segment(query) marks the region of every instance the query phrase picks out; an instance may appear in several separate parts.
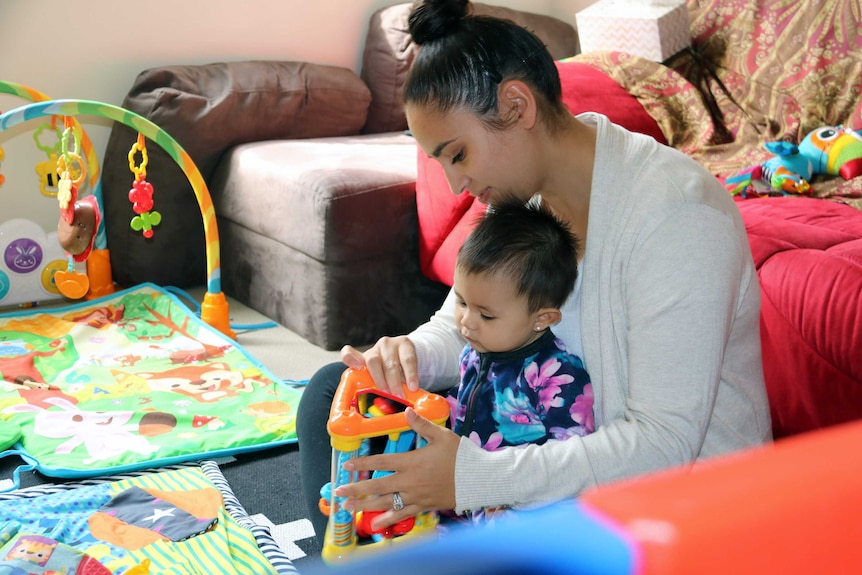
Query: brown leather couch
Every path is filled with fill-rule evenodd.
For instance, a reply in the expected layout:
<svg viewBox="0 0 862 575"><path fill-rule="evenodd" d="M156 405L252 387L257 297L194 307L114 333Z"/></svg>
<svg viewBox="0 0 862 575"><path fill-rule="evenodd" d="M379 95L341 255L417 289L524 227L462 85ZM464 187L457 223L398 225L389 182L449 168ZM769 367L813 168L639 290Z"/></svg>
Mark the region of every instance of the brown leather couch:
<svg viewBox="0 0 862 575"><path fill-rule="evenodd" d="M140 72L122 106L157 123L184 147L201 171L214 202L220 240L220 272L223 291L327 350L346 344L367 345L382 336L404 333L427 319L440 304L448 288L423 276L419 267L416 204L416 146L408 134L399 92L416 50L406 30L409 2L377 10L370 19L360 75L344 68L305 62L243 62L169 66ZM178 166L156 145L149 145L148 180L154 185L155 208L164 218L149 240L127 226L134 214L126 198L133 179L126 157L137 135L124 125L113 127L106 152L102 182L107 239L115 282L125 286L146 282L183 287L203 285L207 279L202 218L193 190ZM475 3L474 11L511 18L537 33L557 59L578 53L578 35L571 25L550 17Z"/></svg>

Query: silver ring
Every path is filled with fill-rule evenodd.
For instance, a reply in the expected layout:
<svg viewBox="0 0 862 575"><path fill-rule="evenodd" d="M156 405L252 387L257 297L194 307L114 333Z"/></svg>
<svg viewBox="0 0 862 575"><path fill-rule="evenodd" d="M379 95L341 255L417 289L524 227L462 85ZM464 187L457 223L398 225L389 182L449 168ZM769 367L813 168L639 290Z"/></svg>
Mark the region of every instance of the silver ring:
<svg viewBox="0 0 862 575"><path fill-rule="evenodd" d="M394 511L401 511L404 507L404 503L402 498L398 492L394 492L393 495L393 504L392 506Z"/></svg>

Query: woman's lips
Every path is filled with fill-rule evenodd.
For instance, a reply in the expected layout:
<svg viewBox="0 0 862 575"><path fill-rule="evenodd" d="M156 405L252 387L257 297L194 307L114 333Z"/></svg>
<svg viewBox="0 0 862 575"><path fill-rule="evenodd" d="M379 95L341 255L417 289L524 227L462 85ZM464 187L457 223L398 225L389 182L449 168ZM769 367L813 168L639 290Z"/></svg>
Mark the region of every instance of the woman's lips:
<svg viewBox="0 0 862 575"><path fill-rule="evenodd" d="M489 204L488 199L491 192L491 188L487 187L480 193L475 195L475 196L479 202L485 204Z"/></svg>

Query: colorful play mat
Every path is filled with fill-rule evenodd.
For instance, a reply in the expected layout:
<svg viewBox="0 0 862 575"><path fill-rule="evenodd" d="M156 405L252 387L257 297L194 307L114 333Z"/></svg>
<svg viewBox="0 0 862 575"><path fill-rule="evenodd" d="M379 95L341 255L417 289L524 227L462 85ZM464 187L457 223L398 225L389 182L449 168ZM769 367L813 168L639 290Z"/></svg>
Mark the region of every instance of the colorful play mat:
<svg viewBox="0 0 862 575"><path fill-rule="evenodd" d="M221 284L219 242L214 208L204 180L191 158L170 135L146 118L110 104L80 100L56 100L23 85L0 81L0 92L32 102L0 113L0 132L26 133L22 126L41 119L33 134L36 147L48 157L37 165L38 191L57 200L58 224L46 230L25 217L0 222L0 457L20 457L8 493L0 494L0 573L56 573L144 575L148 573L201 574L293 573L297 572L266 530L247 517L212 459L296 443L295 420L301 389L274 376L236 342ZM127 125L138 132L138 140L129 152L131 229L150 239L162 220L147 175L147 142L159 145L183 171L193 188L204 224L207 263L206 292L202 305L193 310L173 290L147 283L115 292L101 214L100 166L77 116L94 116ZM21 473L35 470L48 477L83 480L19 489ZM11 162L0 145L0 162ZM44 135L55 135L53 145L47 144Z"/></svg>
<svg viewBox="0 0 862 575"><path fill-rule="evenodd" d="M0 418L6 426L17 426L20 432L14 448L45 475L60 477L82 477L119 472L258 449L295 442L295 415L301 391L275 378L234 341L199 319L178 297L154 285L144 284L108 297L56 309L28 310L0 316Z"/></svg>
<svg viewBox="0 0 862 575"><path fill-rule="evenodd" d="M200 464L184 464L82 482L33 487L0 496L0 573L77 573L90 575L168 573L178 575L235 575L292 574L298 573L289 558L283 554L267 531L254 523L237 500L215 462L205 461Z"/></svg>

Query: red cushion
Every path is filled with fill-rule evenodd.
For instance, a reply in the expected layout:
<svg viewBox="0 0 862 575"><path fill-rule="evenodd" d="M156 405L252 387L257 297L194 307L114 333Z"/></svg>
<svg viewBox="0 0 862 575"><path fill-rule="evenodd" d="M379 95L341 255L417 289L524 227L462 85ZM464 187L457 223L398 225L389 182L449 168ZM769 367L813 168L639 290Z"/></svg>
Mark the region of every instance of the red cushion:
<svg viewBox="0 0 862 575"><path fill-rule="evenodd" d="M657 123L645 110L639 101L614 80L598 69L586 64L571 62L557 62L557 67L560 75L564 102L573 115L591 111L600 113L606 116L614 123L624 127L631 131L650 135L662 144L668 143Z"/></svg>
<svg viewBox="0 0 862 575"><path fill-rule="evenodd" d="M858 359L862 345L862 212L848 206L824 200L795 197L745 200L738 203L745 222L761 285L762 297L761 328L765 376L776 438L862 418L862 362Z"/></svg>
<svg viewBox="0 0 862 575"><path fill-rule="evenodd" d="M475 222L475 218L483 212L484 206L477 202L466 192L457 198L451 193L442 169L438 162L429 158L419 148L418 153L418 173L416 193L420 235L420 262L423 273L431 279L449 285L453 282L454 266L457 252ZM605 115L612 121L633 131L651 135L662 143L666 141L657 123L644 109L639 102L612 79L596 68L579 62L557 62L563 88L563 101L573 114L594 111Z"/></svg>
<svg viewBox="0 0 862 575"><path fill-rule="evenodd" d="M417 174L416 195L420 234L419 243L420 265L423 272L429 278L451 286L453 282L454 262L461 243L471 228L472 214L482 214L484 206L476 201L467 192L455 196L451 191L443 170L438 161L430 159L421 148L417 145Z"/></svg>

